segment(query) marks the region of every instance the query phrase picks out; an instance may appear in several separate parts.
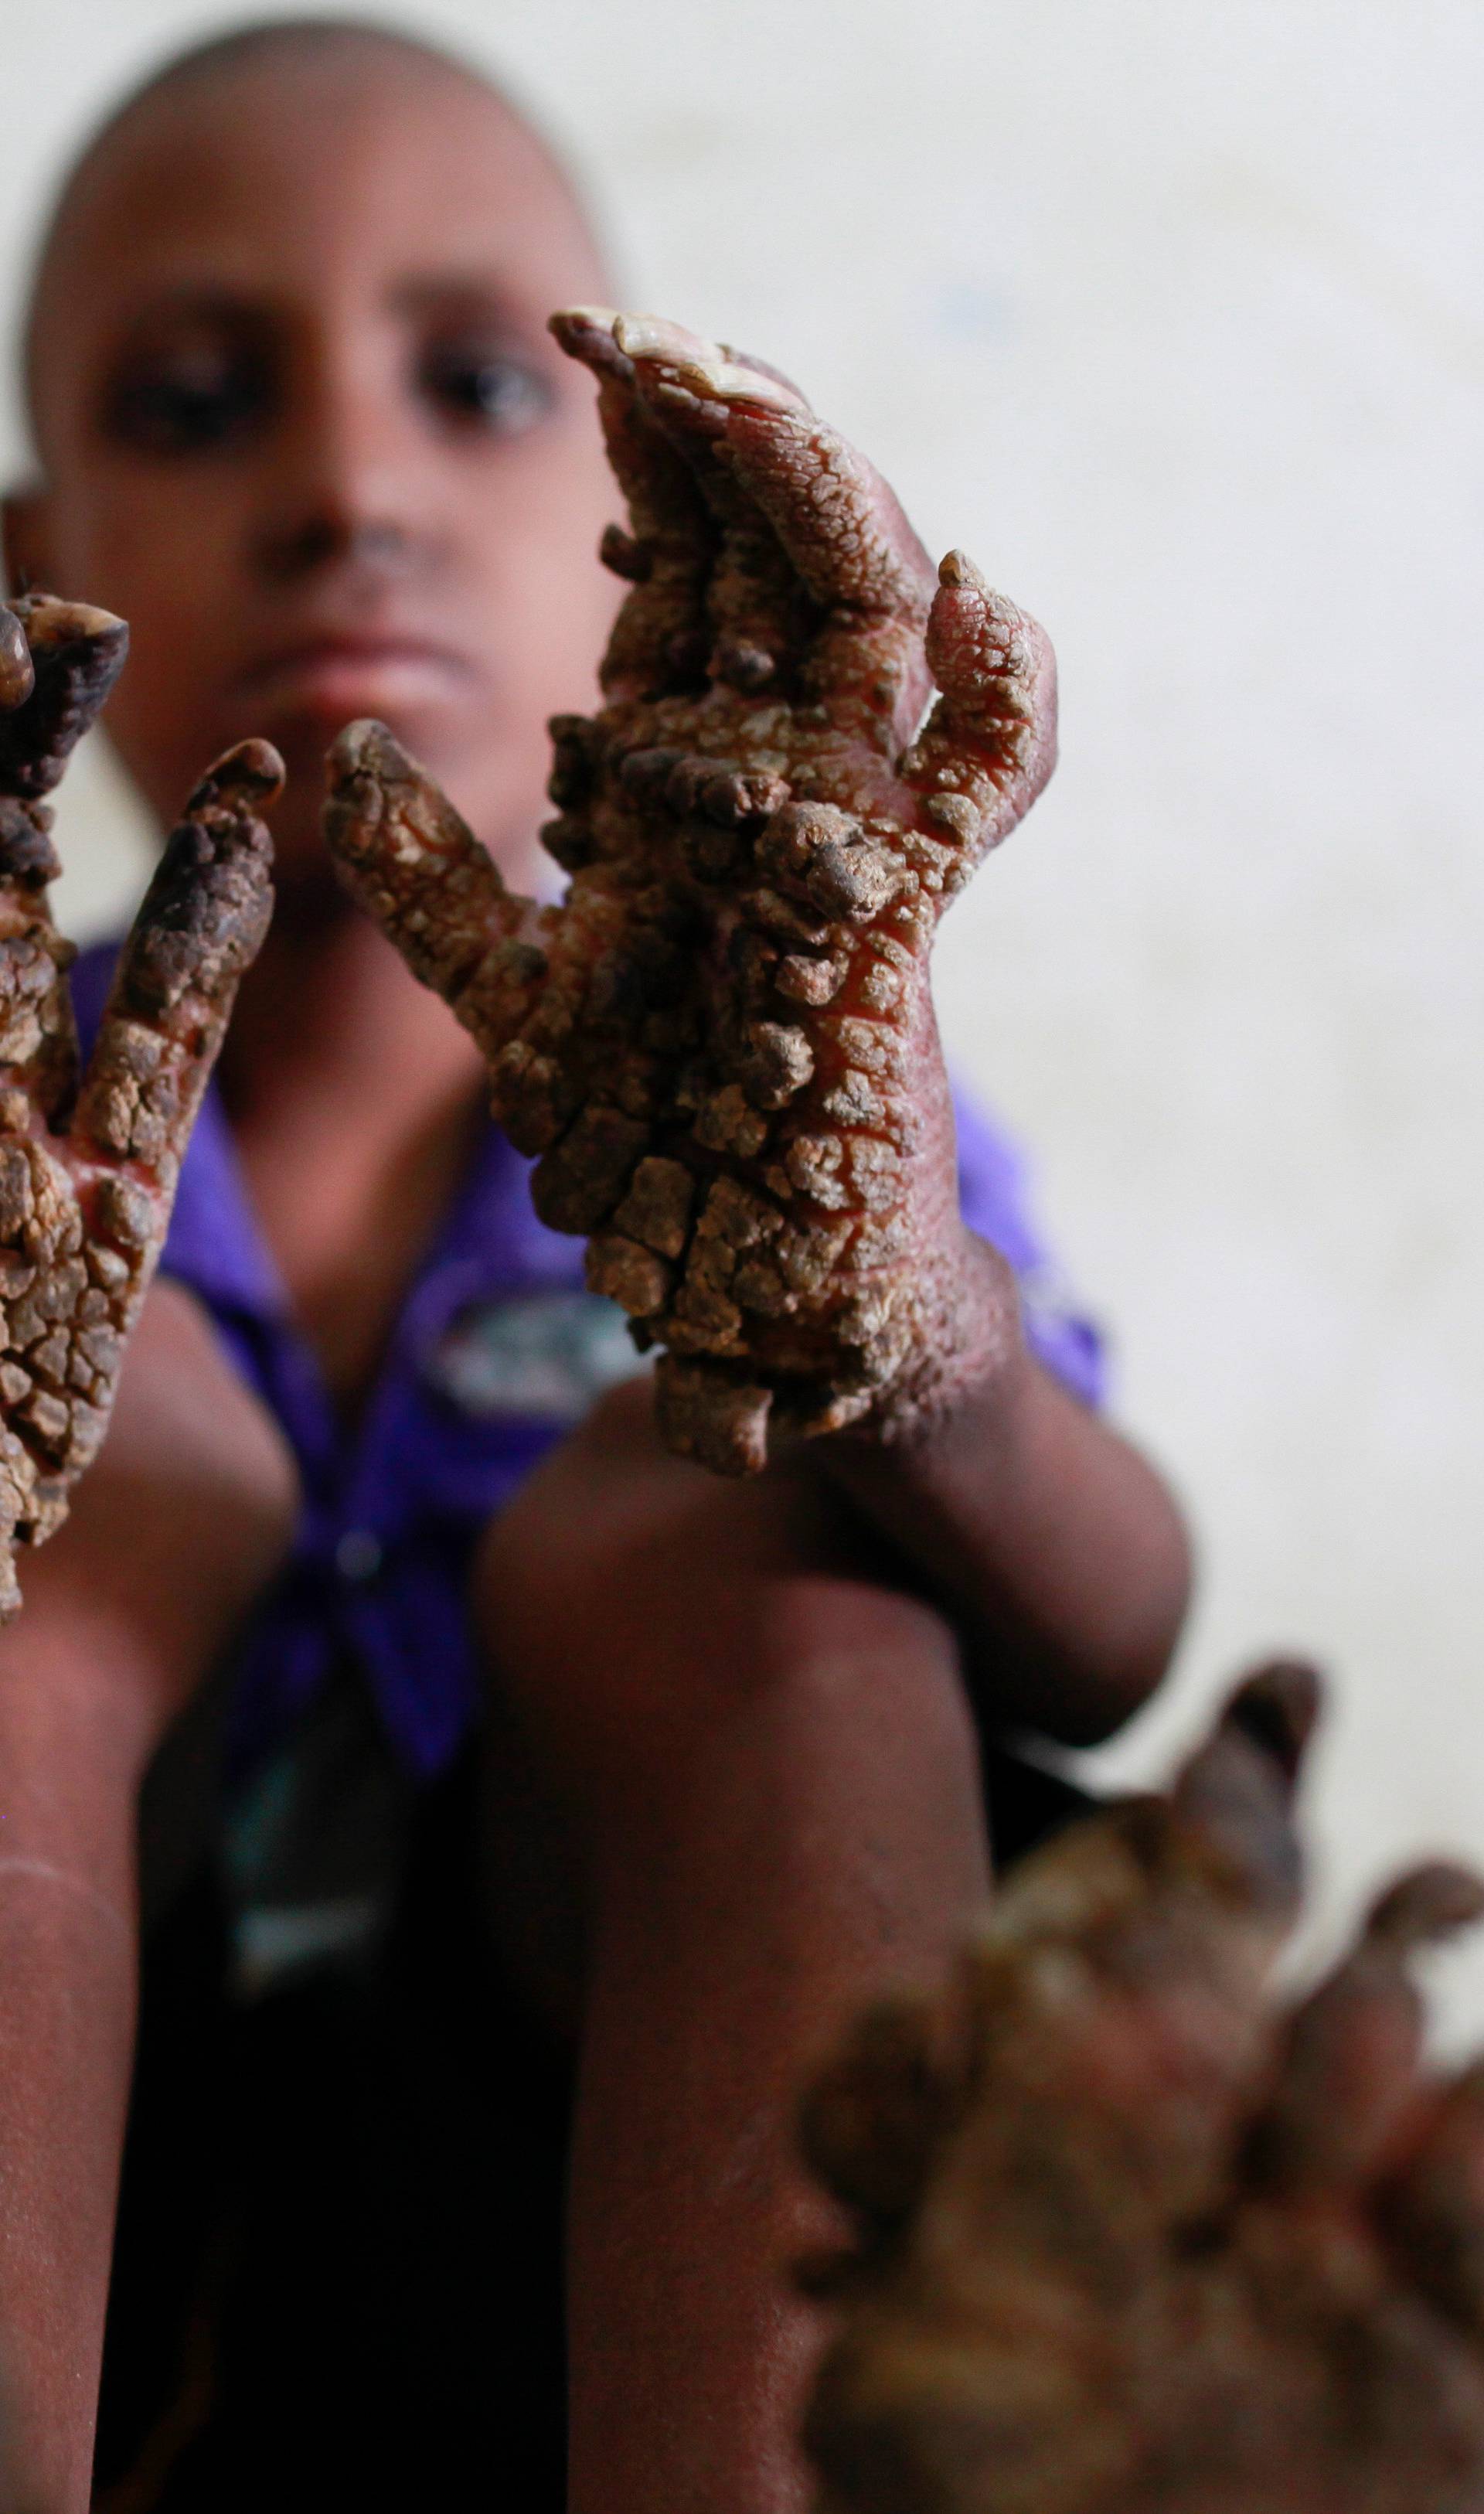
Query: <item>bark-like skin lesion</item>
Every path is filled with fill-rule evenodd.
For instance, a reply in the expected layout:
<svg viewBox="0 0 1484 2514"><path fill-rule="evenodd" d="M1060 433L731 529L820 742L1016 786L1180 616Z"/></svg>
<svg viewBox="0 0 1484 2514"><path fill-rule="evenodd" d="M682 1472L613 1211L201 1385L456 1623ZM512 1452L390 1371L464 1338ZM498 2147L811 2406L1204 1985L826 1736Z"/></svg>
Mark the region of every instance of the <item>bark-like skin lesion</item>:
<svg viewBox="0 0 1484 2514"><path fill-rule="evenodd" d="M1450 2076L1427 2069L1411 1958L1484 1912L1484 1885L1452 1865L1415 1870L1378 1900L1355 1949L1314 1993L1291 2005L1273 1993L1269 1969L1297 1911L1301 1866L1290 1797L1316 1692L1306 1670L1275 1665L1247 1682L1165 1801L1141 1801L1097 1816L1034 1856L1009 1882L946 1994L873 2012L812 2093L805 2120L810 2159L860 2229L857 2249L813 2275L843 2316L809 2413L808 2443L823 2483L820 2514L1476 2514L1484 2504L1484 2065Z"/></svg>
<svg viewBox="0 0 1484 2514"><path fill-rule="evenodd" d="M282 788L283 762L265 742L243 742L204 776L168 842L124 949L90 1063L81 1074L66 973L75 954L51 922L46 887L59 872L47 802L77 741L99 713L126 658L126 625L103 611L33 591L0 614L0 1621L19 1609L16 1548L43 1543L66 1516L68 1489L96 1456L107 1427L122 1354L164 1240L180 1159L232 1006L237 982L262 941L271 909L270 845L260 815Z"/></svg>
<svg viewBox="0 0 1484 2514"><path fill-rule="evenodd" d="M552 319L558 342L594 373L610 460L629 508L629 531L609 530L600 554L629 585L602 669L602 711L556 718L547 848L571 877L559 910L512 898L457 813L380 725L350 726L331 754L327 837L348 883L426 982L441 991L491 1059L494 1110L517 1147L540 1156L533 1193L543 1220L588 1237L588 1281L626 1308L640 1348L661 1345L660 1420L670 1444L726 1473L761 1467L771 1432L810 1435L857 1423L891 1438L942 1403L1010 1319L986 1322L984 1289L957 1215L951 1113L928 992L928 955L942 911L1033 801L1055 761L1055 670L1045 635L955 551L935 571L887 485L774 371L656 319L576 308Z"/></svg>

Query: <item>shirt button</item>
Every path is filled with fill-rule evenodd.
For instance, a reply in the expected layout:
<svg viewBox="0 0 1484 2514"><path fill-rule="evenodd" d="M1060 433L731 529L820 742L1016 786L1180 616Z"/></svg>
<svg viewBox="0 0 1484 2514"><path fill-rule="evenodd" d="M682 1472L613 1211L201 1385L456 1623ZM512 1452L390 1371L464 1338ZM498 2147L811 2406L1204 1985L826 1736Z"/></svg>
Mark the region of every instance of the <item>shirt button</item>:
<svg viewBox="0 0 1484 2514"><path fill-rule="evenodd" d="M342 1533L335 1548L335 1563L340 1576L350 1585L363 1585L375 1579L381 1567L383 1553L381 1541L372 1529L352 1528Z"/></svg>

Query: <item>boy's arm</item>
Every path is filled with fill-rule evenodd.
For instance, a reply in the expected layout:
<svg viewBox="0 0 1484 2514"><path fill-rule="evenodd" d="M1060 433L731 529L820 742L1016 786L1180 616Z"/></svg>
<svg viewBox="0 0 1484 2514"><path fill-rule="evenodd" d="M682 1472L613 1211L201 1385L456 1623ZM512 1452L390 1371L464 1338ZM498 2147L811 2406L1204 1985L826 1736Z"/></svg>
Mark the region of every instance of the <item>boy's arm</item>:
<svg viewBox="0 0 1484 2514"><path fill-rule="evenodd" d="M0 1641L0 1794L5 1848L0 1854L0 2502L13 2514L70 2514L86 2506L118 2167L131 2062L136 1966L133 1910L133 1805L137 1757L125 1729L100 1717L89 1683L100 1656L126 1662L129 1649L75 1602L35 1609L23 1668L14 1665L15 1642Z"/></svg>
<svg viewBox="0 0 1484 2514"><path fill-rule="evenodd" d="M938 1406L923 1409L901 1439L885 1443L845 1434L816 1444L812 1454L953 1621L964 1641L967 1676L983 1709L1010 1729L1023 1724L1072 1745L1096 1742L1133 1713L1161 1680L1180 1630L1190 1587L1189 1548L1182 1519L1165 1484L1134 1446L1070 1395L1030 1354L1019 1328L1011 1271L999 1253L972 1237L965 1249L964 1358Z"/></svg>
<svg viewBox="0 0 1484 2514"><path fill-rule="evenodd" d="M128 630L110 615L37 591L0 616L0 1623L20 1608L15 1551L34 1556L67 1520L74 1486L87 1474L77 1517L27 1575L28 1613L0 1639L0 2514L81 2514L91 2493L91 2451L116 2183L131 2063L136 1969L136 1793L151 1755L289 1535L293 1469L188 1297L168 1285L145 1295L166 1233L180 1165L236 990L268 922L270 849L257 810L278 791L283 765L265 744L242 744L203 779L166 848L121 957L91 1062L81 1072L66 974L72 952L52 924L45 890L57 869L47 798L122 666ZM118 1424L102 1466L96 1466L129 1346Z"/></svg>
<svg viewBox="0 0 1484 2514"><path fill-rule="evenodd" d="M641 1348L659 1345L658 1416L667 1445L727 1475L758 1471L775 1445L818 1437L823 1463L965 1631L1003 1718L1081 1740L1115 1726L1161 1673L1184 1597L1184 1546L1171 1504L1132 1451L1067 1401L1025 1358L1009 1277L959 1222L951 1106L934 1021L928 960L941 912L1035 800L1056 758L1056 667L1044 632L954 551L935 569L880 475L773 372L665 323L579 308L553 319L559 341L596 375L601 420L632 530L606 536L602 555L631 585L600 671L605 704L594 718L557 718L548 847L573 879L561 910L515 899L448 801L381 726L347 727L332 755L327 839L351 889L489 1054L496 1111L519 1149L541 1155L532 1188L542 1220L589 1236L587 1279L629 1311Z"/></svg>
<svg viewBox="0 0 1484 2514"><path fill-rule="evenodd" d="M293 1467L268 1419L237 1380L192 1298L165 1282L148 1295L123 1375L110 1441L77 1495L69 1521L30 1569L24 1616L0 1638L0 2505L7 2514L83 2514L90 2497L92 2445L118 2173L132 2058L137 1965L135 1819L139 1784L156 1748L287 1546L296 1503Z"/></svg>

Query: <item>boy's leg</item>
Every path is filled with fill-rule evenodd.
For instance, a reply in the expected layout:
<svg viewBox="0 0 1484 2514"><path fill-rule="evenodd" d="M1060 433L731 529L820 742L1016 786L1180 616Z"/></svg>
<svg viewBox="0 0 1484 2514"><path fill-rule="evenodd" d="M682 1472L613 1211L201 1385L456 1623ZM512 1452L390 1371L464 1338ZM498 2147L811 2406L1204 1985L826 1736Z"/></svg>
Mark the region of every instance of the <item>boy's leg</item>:
<svg viewBox="0 0 1484 2514"><path fill-rule="evenodd" d="M533 1813L532 1777L551 1797L539 1839L547 1857L560 1831L582 1933L578 1994L581 2051L571 2199L572 2509L579 2514L784 2514L809 2494L793 2444L817 2339L814 2312L791 2291L791 2264L832 2230L796 2158L798 2090L849 2013L884 1988L937 1976L988 1885L976 1744L947 1628L924 1605L873 1585L807 1470L727 1486L657 1450L646 1393L622 1392L541 1472L485 1540L475 1597L505 1707L519 1722L535 1762L517 1794L496 1773L493 1805L498 1910L507 1931L535 1910L515 1796ZM559 1928L522 1950L535 1965L562 1938Z"/></svg>

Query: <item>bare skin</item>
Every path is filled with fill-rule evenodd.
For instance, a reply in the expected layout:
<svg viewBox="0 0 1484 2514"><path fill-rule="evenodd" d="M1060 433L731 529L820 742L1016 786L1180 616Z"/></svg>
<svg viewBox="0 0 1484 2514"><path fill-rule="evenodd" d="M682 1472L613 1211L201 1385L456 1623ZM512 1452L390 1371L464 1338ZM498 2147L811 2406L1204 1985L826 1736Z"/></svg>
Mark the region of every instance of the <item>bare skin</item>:
<svg viewBox="0 0 1484 2514"><path fill-rule="evenodd" d="M792 2291L790 2263L833 2229L802 2171L795 2141L796 2091L860 2005L900 1982L929 1985L989 1888L975 1743L950 1629L928 1606L876 1585L860 1526L799 1461L737 1487L662 1450L647 1387L617 1391L538 1473L491 1530L476 1569L474 1601L522 1751L513 1761L497 1727L490 1762L492 1906L508 1954L577 2038L580 2058L571 2194L571 2505L581 2514L662 2507L718 2514L782 2514L808 2501L796 2435L821 2334L818 2314Z"/></svg>
<svg viewBox="0 0 1484 2514"><path fill-rule="evenodd" d="M1272 1999L1269 1968L1296 1912L1302 1864L1289 1801L1314 1700L1305 1671L1277 1667L1247 1683L1165 1803L1141 1802L1078 1827L1017 1873L943 1994L878 2007L845 2045L810 2098L808 2143L824 2182L855 2217L860 2244L814 2280L844 2311L808 2417L828 2514L1473 2514L1484 2494L1484 2075L1429 2073L1410 1959L1484 1913L1484 1883L1447 1865L1417 1870L1381 1896L1354 1952L1297 2007Z"/></svg>
<svg viewBox="0 0 1484 2514"><path fill-rule="evenodd" d="M154 102L110 143L60 237L33 350L43 480L8 508L12 564L127 611L135 649L111 720L123 758L158 805L192 748L267 733L297 772L275 819L280 903L270 939L243 986L222 1071L233 1128L271 1250L343 1411L362 1402L416 1257L446 1202L485 1091L480 1052L335 882L305 775L347 716L378 716L443 786L513 888L534 886L546 716L584 708L612 602L589 554L611 510L584 378L546 338L546 308L604 293L590 242L556 174L502 107L397 55L356 46L305 60L269 57ZM720 1483L658 1448L641 1392L615 1400L538 1480L490 1546L476 1602L491 1649L495 1733L514 1731L566 1850L509 1823L492 1841L492 1919L510 1926L509 1872L530 1852L586 1955L532 1954L533 1970L581 2028L583 2119L572 2222L578 2514L691 2506L777 2514L806 2487L790 2438L815 2334L781 2292L780 2264L812 2211L788 2148L792 2084L824 2030L886 1977L937 1968L986 1871L957 1638L1002 1714L1073 1736L1105 1732L1157 1680L1181 1614L1186 1565L1177 1518L1150 1470L1028 1361L995 1274L996 1368L963 1384L950 1423L852 1464L838 1439L745 1485ZM96 2245L74 2276L33 2260L27 2327L69 2339L65 2445L49 2440L49 2471L85 2468L86 2366L102 2276ZM139 1647L140 1728L89 1789L93 1834L125 1840L139 1759L183 1698L175 1648L146 1632ZM105 2224L126 2033L74 2084L79 2222ZM239 1558L228 1513L178 1566L198 1684L214 1650L214 1602L244 1594L271 1547ZM526 370L541 387L539 422L488 427L444 389L450 353ZM57 1635L81 1701L107 1682L72 1599L100 1582L75 1527L42 1561L60 1581ZM653 1721L621 1716L672 1565L678 1619L657 1665ZM709 2216L703 2261L694 2240L716 2163L747 2154L751 2206ZM754 1599L764 1701L738 1654L712 1665L740 1600ZM83 1715L44 1743L61 1803L93 1748ZM765 2001L749 1915L764 1913L787 1973L784 1997ZM65 2112L52 2059L17 2083L32 2120ZM840 1606L849 1647L836 1684L822 1628ZM877 1514L913 1532L905 1560L870 1532ZM677 2318L695 2310L699 2354L676 2366ZM861 1859L863 1792L880 1817L879 1853ZM623 1848L622 1810L642 1777L644 1817ZM496 1810L509 1802L516 1751L491 1777ZM36 2500L79 2513L75 2478ZM124 1420L82 1492L110 1474Z"/></svg>

